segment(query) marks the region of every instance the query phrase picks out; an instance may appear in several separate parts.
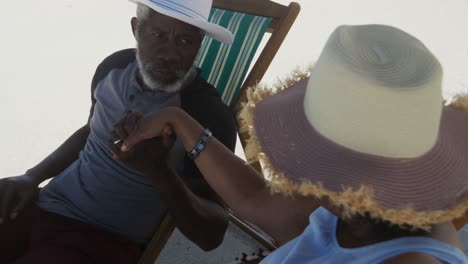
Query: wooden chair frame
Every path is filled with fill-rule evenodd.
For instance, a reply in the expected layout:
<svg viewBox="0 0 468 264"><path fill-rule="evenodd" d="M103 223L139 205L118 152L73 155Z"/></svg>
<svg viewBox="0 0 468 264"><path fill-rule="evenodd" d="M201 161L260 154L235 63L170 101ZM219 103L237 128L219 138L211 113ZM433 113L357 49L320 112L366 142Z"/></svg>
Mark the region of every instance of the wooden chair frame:
<svg viewBox="0 0 468 264"><path fill-rule="evenodd" d="M243 103L247 102L247 89L259 83L263 77L286 37L295 21L300 11L300 5L295 2L291 2L288 7L268 0L238 0L234 1L230 0L215 0L212 7L233 11L273 18L267 30L271 34L270 38L263 49L253 67L247 76L241 88L238 99L231 106L236 113L240 111ZM249 136L247 131L238 131L240 140L244 149ZM248 160L249 164L261 173L261 167L259 162L255 160Z"/></svg>

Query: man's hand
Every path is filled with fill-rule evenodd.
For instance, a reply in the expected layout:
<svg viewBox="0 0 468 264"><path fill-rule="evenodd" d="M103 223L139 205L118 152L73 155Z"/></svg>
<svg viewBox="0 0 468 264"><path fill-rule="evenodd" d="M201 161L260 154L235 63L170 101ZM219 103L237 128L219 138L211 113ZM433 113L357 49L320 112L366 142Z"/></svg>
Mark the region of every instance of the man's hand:
<svg viewBox="0 0 468 264"><path fill-rule="evenodd" d="M169 166L168 164L169 152L172 147L174 140L172 132L168 130L163 136L147 139L138 144L128 152L121 152L120 148L121 145L128 136L136 127L143 114L135 112L136 113L131 113L123 118L114 126L114 130L112 131L108 145L112 152L115 159L121 160L129 166L129 167L139 171L146 175L151 176L158 175L162 171L166 171Z"/></svg>
<svg viewBox="0 0 468 264"><path fill-rule="evenodd" d="M195 170L186 171L184 177L197 178L204 188L197 187L196 193L173 171L166 164L166 168L159 169L153 176L154 187L157 191L162 201L167 207L180 231L189 239L206 251L216 248L222 241L227 225L227 214L221 206L207 199L214 197L212 192L200 178L199 172ZM115 129L110 143L118 146L111 146L117 158L124 160L131 160L138 157L151 163L165 158L167 161L167 153L176 135L186 149L194 144L203 130L201 126L180 108L168 107L160 111L149 114L144 117L137 113L125 118L124 124L120 123ZM199 126L194 128L186 129L176 126L184 123L184 118ZM185 131L197 135L191 140L185 140L176 132ZM147 141L155 138L159 139L159 147L148 147ZM140 147L149 152L156 150L164 152L145 154L145 150L141 151ZM116 142L119 138L124 140ZM131 157L126 157L128 152Z"/></svg>
<svg viewBox="0 0 468 264"><path fill-rule="evenodd" d="M20 211L25 207L36 200L39 191L38 186L28 175L23 175L19 176L0 179L0 224L6 221L14 220Z"/></svg>

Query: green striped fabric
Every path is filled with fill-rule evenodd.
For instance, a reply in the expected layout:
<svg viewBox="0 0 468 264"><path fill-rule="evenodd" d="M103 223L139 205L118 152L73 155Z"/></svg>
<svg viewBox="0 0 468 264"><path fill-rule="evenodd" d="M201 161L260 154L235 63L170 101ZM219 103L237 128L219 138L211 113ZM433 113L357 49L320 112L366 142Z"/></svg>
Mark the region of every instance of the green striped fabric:
<svg viewBox="0 0 468 264"><path fill-rule="evenodd" d="M196 60L196 65L202 69L202 76L210 83L217 88L223 99L224 103L229 105L237 98L238 94L253 58L271 20L272 19L263 17L213 8L208 19L212 22L228 28L235 35L234 42L230 45L226 45L207 37L204 39L198 56Z"/></svg>

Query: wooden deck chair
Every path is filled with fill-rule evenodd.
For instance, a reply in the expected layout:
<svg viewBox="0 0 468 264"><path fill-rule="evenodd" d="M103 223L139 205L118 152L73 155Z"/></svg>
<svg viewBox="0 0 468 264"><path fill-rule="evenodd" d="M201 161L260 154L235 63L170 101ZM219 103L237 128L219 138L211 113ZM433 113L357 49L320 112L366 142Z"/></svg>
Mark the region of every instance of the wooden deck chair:
<svg viewBox="0 0 468 264"><path fill-rule="evenodd" d="M292 1L287 7L269 0L214 0L209 20L226 27L235 34L234 44L227 46L208 38L204 38L196 63L202 70L202 74L208 82L218 88L224 102L237 111L242 102L246 100L246 88L256 84L261 80L294 22L300 10L300 5ZM175 224L168 212L161 222L160 226L147 246L139 262L141 264L153 264L159 255L175 228ZM248 234L269 250L276 249L274 242L232 214L230 214L230 222ZM260 43L266 34L270 34L269 39L249 73L248 71ZM241 142L245 137L245 131L240 131Z"/></svg>

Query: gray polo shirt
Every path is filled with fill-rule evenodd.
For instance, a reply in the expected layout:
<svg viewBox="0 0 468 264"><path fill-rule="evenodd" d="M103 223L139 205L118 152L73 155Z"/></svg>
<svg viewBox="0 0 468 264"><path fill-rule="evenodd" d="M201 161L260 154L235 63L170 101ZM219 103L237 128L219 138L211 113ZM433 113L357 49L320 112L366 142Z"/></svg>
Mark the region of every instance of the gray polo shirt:
<svg viewBox="0 0 468 264"><path fill-rule="evenodd" d="M111 153L107 147L107 143L114 124L130 111L137 111L145 113L157 111L168 106L180 106L180 93L149 92L142 90L136 79L138 68L135 60L125 68L112 70L97 86L94 95L96 102L93 115L90 124L91 131L87 142L78 159L64 171L55 177L41 192L39 196L38 204L42 209L81 221L128 238L138 243L145 243L150 239L166 210L152 185L151 179L127 167L120 161L113 159ZM177 142L171 153L171 159L179 174L183 169L184 150Z"/></svg>

